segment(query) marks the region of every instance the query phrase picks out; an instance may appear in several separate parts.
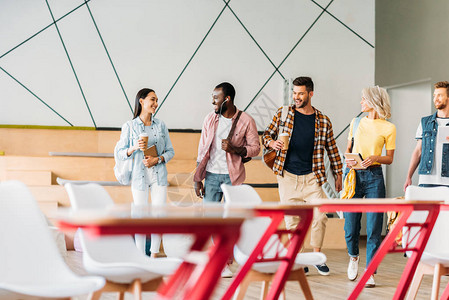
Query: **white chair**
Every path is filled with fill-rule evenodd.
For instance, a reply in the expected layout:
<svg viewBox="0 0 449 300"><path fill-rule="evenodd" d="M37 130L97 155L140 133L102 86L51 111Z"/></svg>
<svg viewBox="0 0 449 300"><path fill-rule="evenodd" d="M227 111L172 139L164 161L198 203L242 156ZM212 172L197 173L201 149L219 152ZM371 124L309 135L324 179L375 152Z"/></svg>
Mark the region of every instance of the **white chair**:
<svg viewBox="0 0 449 300"><path fill-rule="evenodd" d="M179 259L165 258L152 259L145 255L137 248L131 235L104 236L92 238L81 230L80 238L83 250L83 263L85 268L89 273L104 276L107 280L105 287L101 290L91 295L91 299L98 299L102 292L119 292L119 298L123 299L125 292L133 292L136 299L141 299L141 291L155 291L162 282L162 276L169 275L175 271L181 262ZM73 210L88 210L97 209L103 211L109 206L114 204L112 199L103 187L95 183L83 184L80 185L71 183L66 183L65 187L68 193Z"/></svg>
<svg viewBox="0 0 449 300"><path fill-rule="evenodd" d="M269 217L258 217L252 219L246 220L242 225L240 238L234 248L234 257L237 263L241 265L245 264L250 255L269 225L271 221ZM240 285L238 293L234 299L244 299L246 291L250 283L256 281L263 281L261 296L260 299L264 299L267 295L269 283L273 278L275 273L280 266L280 262L262 262L253 264L252 268ZM307 265L318 265L326 262L326 256L322 253L313 252L309 253L299 253L296 258L290 274L287 281L298 281L302 289L306 299L313 299L303 268ZM247 185L234 186L222 184L221 187L223 191L226 205L239 206L255 206L261 204L262 200L257 193L251 186ZM267 248L271 245L278 245L283 256L287 251L279 239L278 235L273 235L267 243L265 249L266 253L265 258L271 258L275 256L277 247L273 247Z"/></svg>
<svg viewBox="0 0 449 300"><path fill-rule="evenodd" d="M449 226L449 211L442 210L440 212L417 268L408 294L406 299L415 299L417 293L423 277L426 274L434 275L433 280L431 299L437 299L438 297L441 276L449 274L449 238L448 234ZM427 187L409 186L406 191L405 195L405 199L410 200L440 200L449 201L449 187ZM413 212L409 218L408 222L420 223L424 222L427 216L427 212ZM404 227L402 245L406 244L407 233L408 229ZM412 237L417 233L417 228L412 228L410 232Z"/></svg>
<svg viewBox="0 0 449 300"><path fill-rule="evenodd" d="M35 200L25 184L18 181L5 181L0 184L0 284L0 299L34 299L63 298L68 299L73 296L77 296L90 293L103 287L106 282L103 278L96 276L79 276L72 272L64 261L57 247L46 221Z"/></svg>

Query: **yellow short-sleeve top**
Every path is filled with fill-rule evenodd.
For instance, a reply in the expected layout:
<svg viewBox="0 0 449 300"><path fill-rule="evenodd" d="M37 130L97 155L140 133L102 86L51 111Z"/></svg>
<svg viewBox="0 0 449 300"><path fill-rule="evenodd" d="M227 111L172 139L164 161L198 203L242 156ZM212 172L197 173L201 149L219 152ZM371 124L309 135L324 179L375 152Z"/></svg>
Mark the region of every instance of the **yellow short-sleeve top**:
<svg viewBox="0 0 449 300"><path fill-rule="evenodd" d="M386 150L394 150L395 148L396 130L395 125L390 122L383 119L370 119L367 117L363 117L360 121L354 139L354 145L352 151L354 153L361 153L363 160L372 155L381 156L384 145ZM351 140L353 135L353 129L354 119L353 119L350 126L350 130L348 140ZM379 164L378 162L373 164Z"/></svg>

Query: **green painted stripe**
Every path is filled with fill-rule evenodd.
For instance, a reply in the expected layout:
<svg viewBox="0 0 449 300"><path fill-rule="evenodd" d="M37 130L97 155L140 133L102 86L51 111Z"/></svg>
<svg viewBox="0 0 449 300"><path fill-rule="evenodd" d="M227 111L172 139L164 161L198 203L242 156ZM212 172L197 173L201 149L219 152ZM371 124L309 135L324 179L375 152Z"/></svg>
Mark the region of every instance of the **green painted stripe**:
<svg viewBox="0 0 449 300"><path fill-rule="evenodd" d="M325 11L331 4L334 0L333 0L328 3L328 4L309 27L306 31L301 37L298 41L293 47L287 55L283 60L278 67L279 68L280 68L290 55L296 48L299 44L309 32L321 17L324 13Z"/></svg>
<svg viewBox="0 0 449 300"><path fill-rule="evenodd" d="M155 117L159 111L169 95L179 80L198 51L215 25L222 14L226 8L227 4L232 0L228 0L213 23L200 43L187 63L184 67L180 74L177 78L164 98L158 107L157 111L155 113Z"/></svg>
<svg viewBox="0 0 449 300"><path fill-rule="evenodd" d="M268 60L279 74L285 81L285 78L278 68L272 61L266 53L255 39L246 27L238 17L232 9L227 3L226 5L241 25L251 38L253 41L261 51ZM224 0L223 1L226 3L226 1Z"/></svg>
<svg viewBox="0 0 449 300"><path fill-rule="evenodd" d="M71 126L73 126L73 124L71 123L62 116L51 107L44 101L40 98L28 88L14 77L4 69L0 66L0 70L1 70L6 74L20 85L26 90L30 93L42 103L46 106L57 115Z"/></svg>
<svg viewBox="0 0 449 300"><path fill-rule="evenodd" d="M42 29L25 40L6 52L2 55L1 54L0 59L4 57L5 56L30 40L53 25L56 23L54 22L53 22ZM75 11L84 5L86 4L84 3L83 3L70 11L55 21L57 22L61 20ZM90 2L92 0L87 0L87 2Z"/></svg>
<svg viewBox="0 0 449 300"><path fill-rule="evenodd" d="M349 128L350 124L350 122L335 138L336 141L346 130L347 129ZM361 116L359 115L362 115L363 112L361 112L356 116L356 118Z"/></svg>
<svg viewBox="0 0 449 300"><path fill-rule="evenodd" d="M90 127L70 126L55 126L35 125L16 125L0 124L0 128L7 128L26 129L48 129L67 130L96 130L96 128L94 127Z"/></svg>
<svg viewBox="0 0 449 300"><path fill-rule="evenodd" d="M325 8L323 8L320 4L313 0L311 0L311 1L322 9L324 9L327 14L328 14L342 25L345 27L362 40L371 47L374 48L375 48L374 46L348 26L340 20L327 10L327 8L329 5Z"/></svg>
<svg viewBox="0 0 449 300"><path fill-rule="evenodd" d="M48 2L48 0L45 0L50 13L54 23L56 29L63 47L69 62L74 75L77 82L83 98L91 118L94 125L96 128L96 124L87 101L83 90L80 83L77 75L70 57L67 49L63 40L58 26L54 18L52 11Z"/></svg>
<svg viewBox="0 0 449 300"><path fill-rule="evenodd" d="M258 91L256 94L245 108L243 111L246 111L249 107L255 100L260 93L268 83L275 74L276 72L275 70L269 77Z"/></svg>
<svg viewBox="0 0 449 300"><path fill-rule="evenodd" d="M318 16L301 37L298 41L293 47L282 61L277 68L279 69L290 55L296 48L299 44L301 42L311 29L321 17L324 13L325 11L334 0L331 0L326 7ZM244 111L246 111L249 107L255 100L259 94L272 78L276 71L271 74L271 75L259 90L249 103L245 108Z"/></svg>
<svg viewBox="0 0 449 300"><path fill-rule="evenodd" d="M101 34L92 13L87 0L85 0L85 3L90 15L96 29L107 55L112 67L120 86L123 93L130 109L131 111L132 114L133 112L133 110L128 98L121 81L114 65L111 58Z"/></svg>

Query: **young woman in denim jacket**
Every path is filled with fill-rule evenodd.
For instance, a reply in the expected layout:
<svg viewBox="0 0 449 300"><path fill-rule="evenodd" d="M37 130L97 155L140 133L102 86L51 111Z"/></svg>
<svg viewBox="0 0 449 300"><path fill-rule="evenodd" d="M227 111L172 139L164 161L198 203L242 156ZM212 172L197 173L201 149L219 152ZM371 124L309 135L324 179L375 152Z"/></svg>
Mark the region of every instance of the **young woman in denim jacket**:
<svg viewBox="0 0 449 300"><path fill-rule="evenodd" d="M135 205L148 205L148 200L149 194L151 191L151 201L152 205L165 205L167 197L167 174L166 163L172 159L174 155L174 150L170 140L168 130L164 122L153 117L158 105L158 99L156 94L153 89L144 88L137 93L135 101L134 118L123 125L122 127L120 140L115 149L116 157L123 160L133 159L132 180L131 188ZM155 145L157 150L158 157L144 156L143 152L145 143L139 136L142 133L147 133L149 137L148 142L148 147ZM154 258L159 251L162 236L151 234L151 256ZM146 235L136 235L136 244L139 249L145 252Z"/></svg>
<svg viewBox="0 0 449 300"><path fill-rule="evenodd" d="M393 161L395 146L396 130L395 125L385 120L390 117L390 103L388 94L385 89L376 86L362 89L361 111L369 114L361 119L355 133L353 130L354 119L351 124L346 153L351 152L352 147L352 153L360 153L363 159L362 166L367 169L355 170L356 178L355 193L353 198L385 198L385 185L381 165L384 164L390 165ZM347 272L349 280L354 280L357 278L359 257L359 240L361 225L361 213L344 213L345 221L345 237L350 259ZM383 222L383 213L367 213L367 222L366 226L367 238L367 246L366 265L368 265L381 243L381 234ZM375 287L374 276L371 276L367 282L366 287ZM347 159L346 163L349 168L357 163L353 160ZM382 150L385 145L386 155L382 155ZM344 176L348 175L349 169L347 169ZM354 144L352 145L352 137L354 137Z"/></svg>

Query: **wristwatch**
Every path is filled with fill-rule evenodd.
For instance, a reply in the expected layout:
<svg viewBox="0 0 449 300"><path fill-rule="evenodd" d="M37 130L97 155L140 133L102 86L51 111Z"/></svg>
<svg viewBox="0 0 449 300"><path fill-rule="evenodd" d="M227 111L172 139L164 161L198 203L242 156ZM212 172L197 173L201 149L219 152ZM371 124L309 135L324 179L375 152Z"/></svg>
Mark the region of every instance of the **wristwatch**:
<svg viewBox="0 0 449 300"><path fill-rule="evenodd" d="M161 164L162 163L162 159L160 155L158 158L158 164Z"/></svg>

